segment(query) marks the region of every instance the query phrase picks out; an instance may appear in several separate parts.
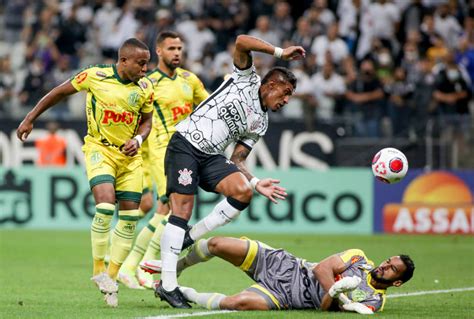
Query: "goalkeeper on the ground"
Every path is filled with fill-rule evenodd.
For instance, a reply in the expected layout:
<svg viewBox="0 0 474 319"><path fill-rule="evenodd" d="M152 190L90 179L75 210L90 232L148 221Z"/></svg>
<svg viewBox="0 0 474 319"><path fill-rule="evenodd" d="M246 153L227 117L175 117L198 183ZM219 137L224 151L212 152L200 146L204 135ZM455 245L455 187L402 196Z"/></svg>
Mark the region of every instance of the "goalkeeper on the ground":
<svg viewBox="0 0 474 319"><path fill-rule="evenodd" d="M386 298L386 288L394 286L400 286L412 277L415 266L410 257L406 255L393 256L384 261L376 268L360 249L350 249L326 258L318 263L311 263L296 257L282 249L274 249L260 242L243 238L214 237L214 238L199 240L178 263L177 268L178 273L191 266L208 260L215 256L222 258L243 270L257 283L232 297L217 293L198 293L193 288L179 287L188 301L210 309L256 310L317 309L325 311L352 311L364 314L369 314L383 309ZM154 273L161 272L161 261L146 261L141 263L142 269Z"/></svg>

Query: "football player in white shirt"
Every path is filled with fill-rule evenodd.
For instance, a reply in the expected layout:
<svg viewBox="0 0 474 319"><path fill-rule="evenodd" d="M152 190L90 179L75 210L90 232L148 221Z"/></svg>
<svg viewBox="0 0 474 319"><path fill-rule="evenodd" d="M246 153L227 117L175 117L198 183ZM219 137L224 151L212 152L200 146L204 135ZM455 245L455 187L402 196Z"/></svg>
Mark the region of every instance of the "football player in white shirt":
<svg viewBox="0 0 474 319"><path fill-rule="evenodd" d="M300 46L292 46L282 49L257 38L246 35L241 35L237 37L233 59L234 69L230 77L222 83L220 87L198 106L191 115L176 126L177 131L170 140L165 160L165 170L167 177L167 192L172 210L161 240L161 258L163 263L161 281L155 290L155 295L176 308L191 308L178 288L176 269L178 257L182 249L188 246L208 232L226 224L236 218L250 203L254 189L275 203L286 198L285 189L276 185L280 181L270 178L260 180L252 175L245 165L245 161L255 143L264 135L268 126L268 110L277 111L287 104L296 87L296 78L288 69L280 67L272 68L261 81L254 68L251 51L261 52L286 60L299 59L305 57L305 50ZM188 220L190 219L198 186L207 191L219 193L227 197L216 205L212 212L188 231ZM224 149L235 141L235 148L229 160L224 155Z"/></svg>

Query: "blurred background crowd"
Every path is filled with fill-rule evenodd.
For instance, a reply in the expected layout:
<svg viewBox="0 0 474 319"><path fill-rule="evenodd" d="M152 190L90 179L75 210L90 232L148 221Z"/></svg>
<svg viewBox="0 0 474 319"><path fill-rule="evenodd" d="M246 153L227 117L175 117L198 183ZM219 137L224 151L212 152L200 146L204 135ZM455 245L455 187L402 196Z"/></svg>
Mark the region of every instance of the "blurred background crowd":
<svg viewBox="0 0 474 319"><path fill-rule="evenodd" d="M266 0L241 1L235 0L41 0L0 0L0 117L19 119L49 90L71 76L81 68L90 64L115 63L117 49L126 38L136 37L146 42L152 51L151 70L156 66L155 39L160 30L172 29L181 33L186 45L184 67L196 73L209 91L215 90L226 74L231 72L233 43L237 34L246 33L259 37L277 46L302 45L309 53L304 61L287 63L267 55L254 54L254 62L261 75L274 65L288 66L298 77L297 97L279 114L271 114L274 120L299 120L309 132L321 125L338 125L338 137L398 137L413 140L448 127L464 146L473 133L474 45L474 0L302 0L296 1ZM50 111L48 116L55 120L84 118L84 96L77 94Z"/></svg>

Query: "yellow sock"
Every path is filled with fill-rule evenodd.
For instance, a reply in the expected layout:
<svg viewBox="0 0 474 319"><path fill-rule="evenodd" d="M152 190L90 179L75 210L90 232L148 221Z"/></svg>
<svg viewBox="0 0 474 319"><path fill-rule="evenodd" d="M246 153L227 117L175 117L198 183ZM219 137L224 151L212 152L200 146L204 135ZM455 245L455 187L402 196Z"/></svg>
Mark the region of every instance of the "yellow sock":
<svg viewBox="0 0 474 319"><path fill-rule="evenodd" d="M116 280L118 275L119 270L121 266L120 265L115 263L116 262L111 261L109 264L107 271L108 275L114 280Z"/></svg>
<svg viewBox="0 0 474 319"><path fill-rule="evenodd" d="M163 232L168 219L170 215L169 213L156 228L156 229L151 239L147 249L144 256L143 255L143 260L150 260L157 259L161 249L160 243Z"/></svg>
<svg viewBox="0 0 474 319"><path fill-rule="evenodd" d="M108 203L100 203L96 205L96 213L93 219L91 227L91 243L92 247L93 267L93 275L96 275L100 273L105 271L104 257L107 251L109 236L110 226L111 222L115 209L115 205Z"/></svg>
<svg viewBox="0 0 474 319"><path fill-rule="evenodd" d="M138 214L139 218L140 219L141 219L145 216L145 212L141 209L139 209L139 216Z"/></svg>
<svg viewBox="0 0 474 319"><path fill-rule="evenodd" d="M116 279L118 271L131 249L138 219L138 209L134 210L123 210L119 211L119 219L116 225L111 241L110 263L107 272L112 279Z"/></svg>
<svg viewBox="0 0 474 319"><path fill-rule="evenodd" d="M155 213L147 226L142 229L137 238L131 252L126 259L123 265L125 267L129 270L133 272L135 271L144 254L154 233L157 225L161 224L161 222L166 216Z"/></svg>

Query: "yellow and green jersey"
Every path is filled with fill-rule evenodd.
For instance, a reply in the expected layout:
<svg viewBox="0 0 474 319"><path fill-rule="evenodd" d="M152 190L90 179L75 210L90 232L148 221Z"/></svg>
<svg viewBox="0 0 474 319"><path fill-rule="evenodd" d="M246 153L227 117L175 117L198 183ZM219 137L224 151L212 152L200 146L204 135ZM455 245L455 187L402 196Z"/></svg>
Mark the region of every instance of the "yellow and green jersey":
<svg viewBox="0 0 474 319"><path fill-rule="evenodd" d="M156 69L148 73L148 77L152 82L154 86L155 94L154 106L156 111L154 114L152 132L157 138L159 148L166 148L170 138L176 130L175 125L190 114L199 103L208 97L208 93L197 76L191 72L177 67L175 75L171 78L160 70Z"/></svg>
<svg viewBox="0 0 474 319"><path fill-rule="evenodd" d="M140 121L141 113L148 113L153 111L153 104L154 96L153 85L149 79L143 77L137 83L121 79L114 64L112 65L97 65L88 67L82 70L71 79L71 83L77 91L87 91L86 108L88 132L84 142L91 142L107 146L112 146L119 149L124 145L126 141L132 138L136 135Z"/></svg>

